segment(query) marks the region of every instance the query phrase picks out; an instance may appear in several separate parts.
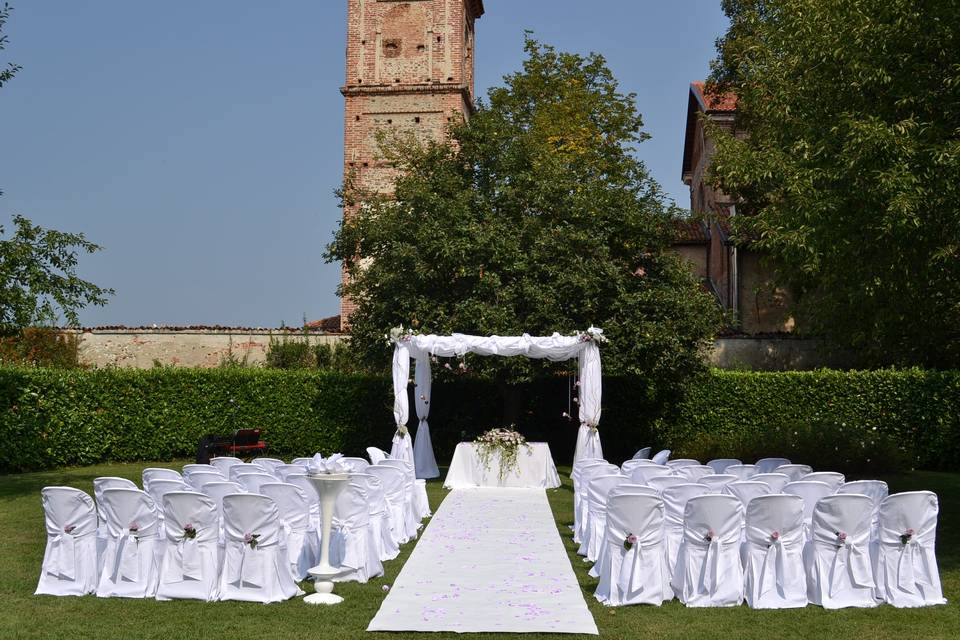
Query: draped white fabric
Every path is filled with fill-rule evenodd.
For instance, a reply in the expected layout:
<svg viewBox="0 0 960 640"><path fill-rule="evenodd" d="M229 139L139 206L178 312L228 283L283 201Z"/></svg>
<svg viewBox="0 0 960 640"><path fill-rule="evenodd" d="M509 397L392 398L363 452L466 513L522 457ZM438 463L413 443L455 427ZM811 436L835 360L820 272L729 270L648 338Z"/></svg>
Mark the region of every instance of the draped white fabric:
<svg viewBox="0 0 960 640"><path fill-rule="evenodd" d="M93 592L97 584L97 558L96 545L97 517L93 500L83 491L69 487L47 487L42 490L42 501L45 517L47 540L40 579L35 593L61 596L74 595L80 596Z"/></svg>
<svg viewBox="0 0 960 640"><path fill-rule="evenodd" d="M597 428L600 420L602 391L601 378L601 362L597 340L602 339L602 330L591 327L586 334L575 336L562 336L558 333L544 337L535 337L525 334L513 337L454 334L448 336L428 335L403 335L395 343L392 367L394 394L394 418L397 428L390 456L415 463L415 470L417 478L430 478L439 476L430 438L428 421L430 394L430 356L459 357L469 353L487 356L518 356L555 361L578 359L579 391L579 428L574 462L582 458L602 458L602 449ZM412 446L410 436L404 433L409 416L409 402L407 396L411 357L416 359L416 406L419 423L416 446Z"/></svg>
<svg viewBox="0 0 960 640"><path fill-rule="evenodd" d="M439 471L433 450L428 421L432 383L430 360L424 353L416 357L415 368L415 405L419 422L415 436L413 448L413 454L416 477L422 479L439 477Z"/></svg>

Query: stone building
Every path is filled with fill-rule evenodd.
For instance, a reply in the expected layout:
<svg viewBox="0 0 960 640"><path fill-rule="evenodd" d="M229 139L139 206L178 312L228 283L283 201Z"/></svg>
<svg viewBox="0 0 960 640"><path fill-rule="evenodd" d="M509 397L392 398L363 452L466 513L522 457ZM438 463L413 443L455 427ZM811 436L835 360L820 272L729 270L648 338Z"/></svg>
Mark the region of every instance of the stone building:
<svg viewBox="0 0 960 640"><path fill-rule="evenodd" d="M440 139L445 133L448 123L468 117L473 110L475 23L484 13L483 0L348 0L348 32L346 54L346 79L341 91L345 100L344 175L353 174L362 188L387 193L392 189L394 174L389 164L380 159L377 138L379 132L408 132L424 139ZM341 302L342 326L346 328L356 305L345 297Z"/></svg>
<svg viewBox="0 0 960 640"><path fill-rule="evenodd" d="M682 181L690 188L690 208L697 221L679 225L674 250L689 260L693 268L729 315L734 326L748 334L790 331L793 327L793 320L786 312L787 293L774 285L772 267L762 259L762 254L752 249L749 241L735 242L731 235L731 218L737 214L737 202L722 191L713 188L705 178L715 146L703 123L703 118L708 119L725 131L743 136L736 128L735 120L737 100L734 94L707 95L702 82L692 82L689 87L682 167Z"/></svg>

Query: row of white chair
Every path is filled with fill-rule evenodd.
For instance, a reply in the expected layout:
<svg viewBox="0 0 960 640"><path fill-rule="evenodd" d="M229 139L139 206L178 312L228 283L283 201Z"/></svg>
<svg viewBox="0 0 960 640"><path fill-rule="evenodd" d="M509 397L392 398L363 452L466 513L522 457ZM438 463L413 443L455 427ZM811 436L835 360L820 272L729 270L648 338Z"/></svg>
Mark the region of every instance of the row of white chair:
<svg viewBox="0 0 960 640"><path fill-rule="evenodd" d="M886 484L881 481L860 481L845 483L842 474L828 472L814 473L807 465L794 465L785 459L775 459L780 466L773 469L787 472L757 474L744 481L731 474L716 474L711 466L706 476L684 474L681 470L697 468L698 462L684 460L672 465L666 460L663 465L645 461L638 464L630 460L620 468L600 460L581 460L574 467L575 500L579 503L575 510L574 538L580 545L578 552L588 560L596 562L590 573L595 577L602 577L602 564L611 522L608 503L612 504L612 496L621 491L649 494L662 499L665 512L663 538L666 560L672 574L678 551L684 539L684 509L691 498L712 494L726 494L735 498L747 513L753 500L761 496L784 493L801 506L801 542L814 545L816 528L813 523L814 510L822 499L836 493L858 495L860 500L867 499L871 507L868 531L870 540L877 544L880 537L879 511L888 492ZM741 530L741 543L747 544L746 526ZM605 593L598 587L597 597L603 600ZM729 466L740 461L731 459L726 461ZM822 599L811 597L811 601L820 603ZM650 473L636 472L639 467ZM800 479L791 482L791 477Z"/></svg>
<svg viewBox="0 0 960 640"><path fill-rule="evenodd" d="M688 607L737 606L745 600L752 608L794 608L813 603L830 609L846 607L873 607L883 601L902 608L944 604L934 550L938 503L934 493L923 491L894 494L883 500L879 513L879 537L870 541L874 509L871 497L858 494L836 494L819 499L813 511L812 538L805 540L801 497L776 493L753 498L745 509L735 496L708 494L691 497L684 506L680 545L671 545L669 531L678 525L662 498L637 486L622 485L611 492L602 548L593 574L600 579L594 596L606 605L658 604L676 597Z"/></svg>
<svg viewBox="0 0 960 640"><path fill-rule="evenodd" d="M151 572L144 566L144 583L135 588L116 590L116 584L131 581L118 571L117 552L129 557L131 548L122 541L132 534L121 530L123 517L111 529L109 501L117 490L132 492L143 513L132 536L138 540L153 539L154 520L157 540L156 565L161 565L168 526L183 541L182 521L168 523L167 496L191 496L199 504L212 503L216 512L214 541L219 543L221 566L230 575L230 538L226 504L237 496L262 494L275 507L280 529L279 543L289 561L288 571L294 580L306 578L306 570L319 560L319 499L305 475L305 457L294 461L300 464L287 465L280 460L262 458L249 465L235 458L215 458L210 465L185 465L182 475L173 469L148 468L142 474L145 492L140 492L134 483L122 478L98 478L94 480L95 495L94 508L87 509L90 498L77 490L51 487L43 502L48 525L47 551L37 594L78 595L95 591L102 596L136 594L128 597L151 597L153 588L160 599L164 599L163 571L151 587ZM382 563L399 555L399 545L417 536L422 518L429 514L425 491L418 495L411 465L403 461L386 459L372 451L370 456L380 462L375 466L362 459L345 459L352 476L348 488L339 495L335 508L331 536L331 563L345 569L337 579L365 581L383 572ZM192 584L175 597L251 599L264 602L275 601L269 585L259 585L240 594L230 592L229 584L218 584L215 593L208 584ZM93 558L94 571L63 571L67 546L76 554L73 564L85 566ZM83 537L91 517L95 534L94 551L73 543ZM237 556L244 567L257 560L248 553ZM281 589L280 596L291 597L288 589ZM204 531L211 529L211 522L205 522Z"/></svg>

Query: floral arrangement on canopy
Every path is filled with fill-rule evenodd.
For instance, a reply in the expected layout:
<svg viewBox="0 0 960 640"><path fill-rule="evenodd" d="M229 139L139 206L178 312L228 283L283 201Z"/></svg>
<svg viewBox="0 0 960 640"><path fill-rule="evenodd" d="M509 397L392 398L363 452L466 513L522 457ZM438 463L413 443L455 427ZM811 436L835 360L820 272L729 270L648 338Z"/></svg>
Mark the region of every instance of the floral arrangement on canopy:
<svg viewBox="0 0 960 640"><path fill-rule="evenodd" d="M474 440L478 457L486 470L490 470L495 457L499 458L499 480L503 480L509 472L519 468L518 456L521 449L525 449L529 452L531 448L522 434L512 429L500 428L494 428L483 433Z"/></svg>

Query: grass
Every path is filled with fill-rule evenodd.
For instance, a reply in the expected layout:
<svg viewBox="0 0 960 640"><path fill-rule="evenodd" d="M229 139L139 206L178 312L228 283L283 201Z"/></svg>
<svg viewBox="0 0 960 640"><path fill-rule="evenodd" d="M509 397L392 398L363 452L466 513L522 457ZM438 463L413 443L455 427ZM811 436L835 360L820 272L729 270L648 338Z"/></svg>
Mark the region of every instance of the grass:
<svg viewBox="0 0 960 640"><path fill-rule="evenodd" d="M0 639L123 639L204 640L254 638L260 640L317 637L329 640L358 637L405 638L424 634L390 633L367 634L364 630L385 596L381 585L392 584L414 545L406 544L399 559L386 563L386 576L365 584L338 584L335 590L346 598L345 604L332 608L307 606L299 599L272 605L233 602L211 603L196 602L53 597L32 595L38 578L45 542L39 489L48 485L72 485L92 493L92 478L105 475L127 477L139 482L141 468L167 464L142 463L103 465L0 477ZM892 491L931 489L940 495L941 513L937 550L945 596L951 603L941 607L907 610L884 606L871 610L826 611L813 605L800 610L752 611L745 606L729 609L687 609L675 600L660 607L639 606L604 608L592 596L597 581L587 576L588 565L577 556L567 527L572 521L572 489L566 476L562 488L547 493L559 528L589 607L604 638L691 638L760 639L869 638L875 640L914 638L960 638L960 473L914 472L887 478ZM428 491L434 510L446 493L438 482L429 482ZM471 639L509 635L530 639L531 634L471 634ZM538 637L571 638L564 634L532 634ZM455 634L431 634L428 638L451 637Z"/></svg>

